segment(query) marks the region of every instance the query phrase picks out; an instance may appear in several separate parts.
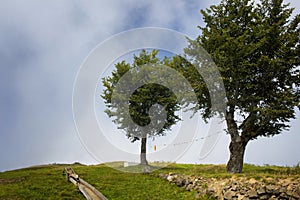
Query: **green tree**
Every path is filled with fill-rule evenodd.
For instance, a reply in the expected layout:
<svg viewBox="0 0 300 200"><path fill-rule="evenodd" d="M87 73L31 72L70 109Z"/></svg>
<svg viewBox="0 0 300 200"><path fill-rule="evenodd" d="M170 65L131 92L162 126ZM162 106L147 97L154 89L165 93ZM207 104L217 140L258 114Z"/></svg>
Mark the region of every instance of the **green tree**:
<svg viewBox="0 0 300 200"><path fill-rule="evenodd" d="M142 50L139 56L134 56L134 60L132 64L126 63L125 61L119 62L115 65L115 69L110 76L103 79L102 81L105 88L101 97L104 99L107 107L106 112L107 114L119 128L125 130L127 137L133 142L141 140L140 161L142 165L148 165L146 158L146 148L147 138L152 137L162 136L166 134L166 130L168 130L180 119L175 113L179 108L177 98L173 92L165 86L155 82L151 83L147 82L146 79L157 79L157 73L160 73L159 66L162 65L168 65L170 59L166 58L160 60L158 57L158 50L154 50L151 52L147 52L146 50ZM143 66L150 66L150 69Z"/></svg>
<svg viewBox="0 0 300 200"><path fill-rule="evenodd" d="M222 0L219 5L214 5L205 10L201 10L206 26L200 27L202 34L195 39L189 41L189 45L185 50L186 56L197 62L202 62L198 57L197 47L201 46L209 53L216 64L223 80L226 92L225 120L227 125L227 132L231 138L229 149L230 157L227 166L227 173L238 173L242 171L245 149L248 142L263 136L267 137L276 135L289 128L289 120L296 117L295 110L299 103L299 90L300 86L299 63L300 48L299 37L300 29L299 25L300 19L299 14L292 18L293 8L283 4L283 0L262 0L258 2L253 0ZM209 92L205 86L203 79L192 70L190 65L182 58L177 57L177 66L192 84L197 94L199 106L194 108L202 111L203 118L208 119L213 116L211 108Z"/></svg>

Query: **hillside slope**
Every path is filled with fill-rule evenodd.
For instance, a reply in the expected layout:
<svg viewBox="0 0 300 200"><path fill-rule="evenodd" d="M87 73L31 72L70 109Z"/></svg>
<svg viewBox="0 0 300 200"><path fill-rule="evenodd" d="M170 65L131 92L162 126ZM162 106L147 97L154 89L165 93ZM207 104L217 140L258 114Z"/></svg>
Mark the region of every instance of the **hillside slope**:
<svg viewBox="0 0 300 200"><path fill-rule="evenodd" d="M0 199L85 199L72 183L68 183L62 172L66 166L71 166L80 177L87 181L100 191L109 199L131 200L134 199L185 199L185 200L198 198L203 199L213 199L213 197L199 195L199 188L194 190L191 186L182 184L178 188L178 181L166 181L168 174L172 174L172 177L180 177L182 182L187 176L186 180L191 177L201 177L202 180L206 181L201 190L210 186L208 180L218 180L214 182L225 183L230 180L256 180L264 183L281 180L300 180L300 170L299 166L293 168L269 166L260 167L251 165L245 165L244 169L244 173L236 175L226 174L225 165L201 165L171 164L165 168L155 171L151 174L147 174L125 173L111 168L104 165L88 166L77 164L71 165L49 165L33 167L0 173ZM122 168L122 163L117 163L116 166Z"/></svg>

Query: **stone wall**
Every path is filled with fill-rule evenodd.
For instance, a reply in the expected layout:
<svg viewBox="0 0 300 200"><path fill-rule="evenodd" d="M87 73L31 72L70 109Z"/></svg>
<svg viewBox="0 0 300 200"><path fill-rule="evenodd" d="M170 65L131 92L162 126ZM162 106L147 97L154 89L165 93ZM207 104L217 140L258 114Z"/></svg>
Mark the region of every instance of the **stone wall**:
<svg viewBox="0 0 300 200"><path fill-rule="evenodd" d="M286 199L293 200L300 199L300 178L286 178L282 179L272 178L266 178L262 180L257 180L253 178L250 179L246 177L238 177L234 176L230 178L217 179L215 178L206 178L198 176L187 176L187 175L168 173L170 174L160 174L159 176L172 183L180 187L184 187L187 191L197 191L197 195L196 198L206 195L214 197L217 199L225 199L229 200L234 199L238 200L259 199Z"/></svg>

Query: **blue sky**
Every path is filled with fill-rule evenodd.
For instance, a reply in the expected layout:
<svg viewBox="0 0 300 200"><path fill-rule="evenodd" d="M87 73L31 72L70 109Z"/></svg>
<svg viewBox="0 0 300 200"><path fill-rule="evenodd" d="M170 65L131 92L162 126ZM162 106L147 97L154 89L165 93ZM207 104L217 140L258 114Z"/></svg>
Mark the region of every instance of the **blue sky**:
<svg viewBox="0 0 300 200"><path fill-rule="evenodd" d="M59 162L70 162L97 163L81 144L77 135L72 113L72 98L73 84L80 66L90 51L98 44L114 34L134 28L147 27L159 27L178 30L194 39L200 32L196 27L203 24L199 10L219 2L219 0L189 1L176 0L169 2L164 2L157 0L149 1L127 0L97 0L90 1L76 0L59 0L45 1L29 0L25 1L15 0L3 0L0 7L0 147L0 171L18 168L32 165ZM292 121L292 127L290 131L273 138L262 138L249 144L245 157L246 162L257 164L296 165L300 160L299 154L300 150L299 119ZM228 138L224 133L220 138L216 148L204 162L219 163L225 163L228 158ZM202 161L197 158L197 147L195 145L191 147L190 152L196 152L188 154L180 161L185 162L198 163ZM296 8L295 12L299 14L300 4L298 0L291 0L292 6Z"/></svg>

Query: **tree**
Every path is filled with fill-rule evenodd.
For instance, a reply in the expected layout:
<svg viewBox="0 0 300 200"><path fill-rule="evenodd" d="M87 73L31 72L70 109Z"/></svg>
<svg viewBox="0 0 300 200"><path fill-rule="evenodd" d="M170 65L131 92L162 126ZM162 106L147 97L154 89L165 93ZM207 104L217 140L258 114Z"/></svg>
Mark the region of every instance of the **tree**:
<svg viewBox="0 0 300 200"><path fill-rule="evenodd" d="M245 149L249 141L262 137L274 136L289 128L289 120L295 117L295 107L300 107L299 98L300 84L299 65L300 29L299 25L300 19L299 14L291 19L293 9L283 4L283 0L262 0L258 2L253 0L222 0L219 5L214 5L205 10L201 10L206 26L199 27L203 33L194 40L189 40L189 46L185 49L186 57L192 58L198 62L203 62L197 58L197 47L202 46L211 56L218 68L224 83L226 94L225 120L227 125L227 132L231 138L229 149L230 156L227 166L227 173L238 173L242 172ZM197 94L199 106L194 108L202 111L203 118L208 119L213 116L211 108L209 93L201 76L195 74L191 69L191 65L177 57L177 62L182 63L181 70L186 77L193 76L189 78Z"/></svg>
<svg viewBox="0 0 300 200"><path fill-rule="evenodd" d="M141 139L140 161L142 165L148 165L146 158L146 146L147 138L150 137L162 136L166 134L165 132L180 119L175 113L179 108L177 98L173 92L165 86L154 82L150 83L145 80L148 78L155 80L157 78L155 74L160 73L159 66L162 65L168 65L169 59L165 58L161 61L158 57L158 51L154 50L148 53L146 50L142 50L139 56L134 56L134 60L132 64L126 63L125 61L119 62L115 65L116 69L112 72L111 76L104 78L102 81L105 88L102 97L105 101L107 107L106 112L109 117L113 118L113 122L118 126L118 128L126 131L126 136L133 142ZM150 66L150 68L144 67L146 66Z"/></svg>

